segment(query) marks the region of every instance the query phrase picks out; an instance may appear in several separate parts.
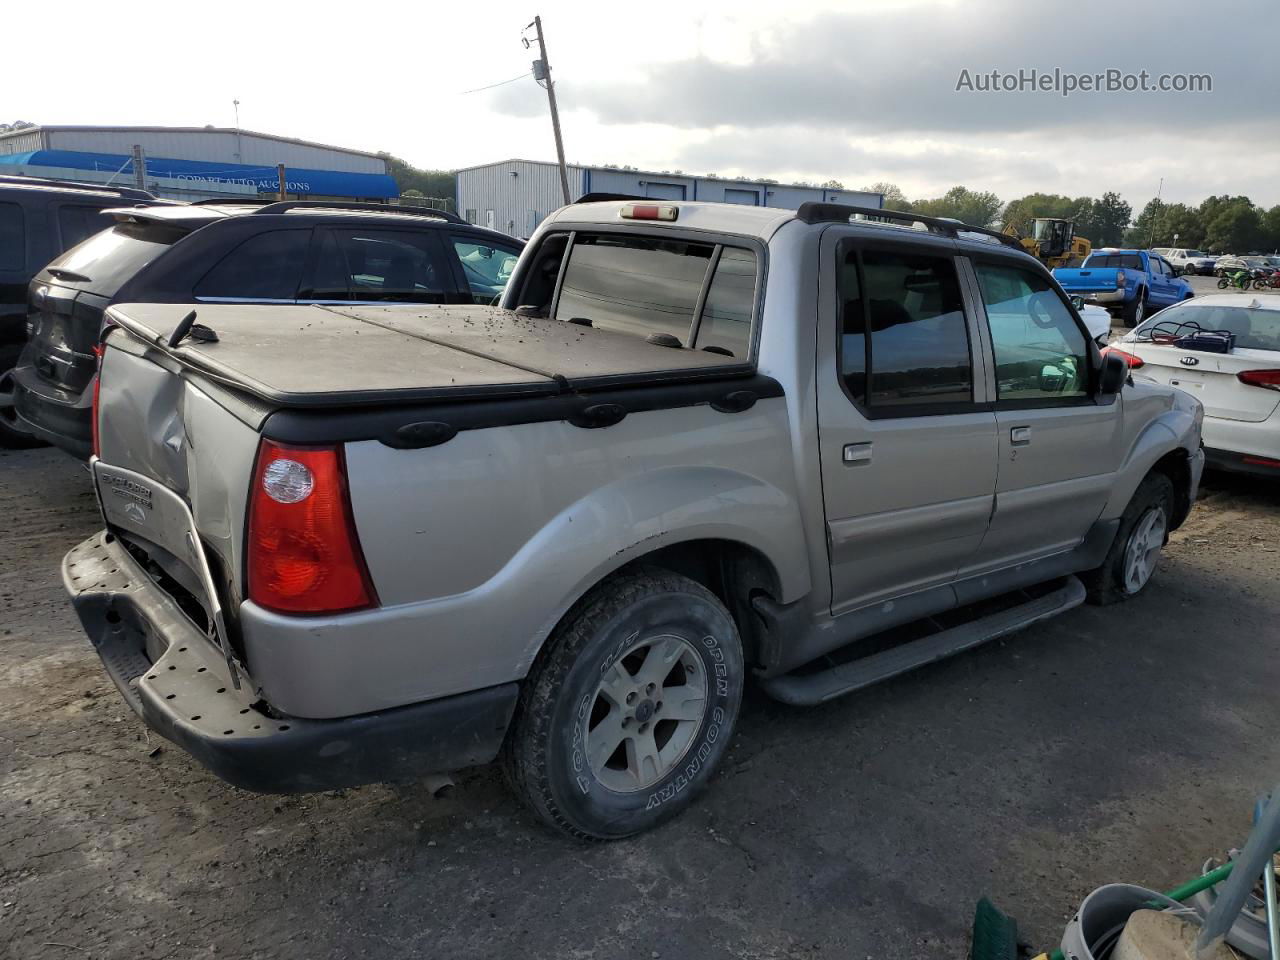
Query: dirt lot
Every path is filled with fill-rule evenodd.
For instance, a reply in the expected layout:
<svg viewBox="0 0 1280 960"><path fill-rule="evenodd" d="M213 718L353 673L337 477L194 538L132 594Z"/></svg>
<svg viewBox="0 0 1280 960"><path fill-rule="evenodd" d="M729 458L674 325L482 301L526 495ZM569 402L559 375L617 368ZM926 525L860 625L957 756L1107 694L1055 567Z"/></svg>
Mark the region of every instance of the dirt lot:
<svg viewBox="0 0 1280 960"><path fill-rule="evenodd" d="M493 770L466 773L450 796L434 801L417 789L368 788L305 798L267 798L231 789L144 730L111 687L65 601L57 570L62 552L98 526L84 469L51 450L0 456L0 917L0 957L347 957L854 958L963 957L974 900L986 892L1016 915L1037 945L1051 945L1079 897L1106 880L1137 880L1166 887L1190 875L1202 858L1242 839L1254 793L1280 779L1276 694L1280 678L1280 490L1212 477L1192 519L1174 538L1150 591L1124 608L1082 608L1009 639L819 709L789 710L752 694L734 749L710 792L684 818L649 836L607 846L581 846L547 833L507 796Z"/></svg>

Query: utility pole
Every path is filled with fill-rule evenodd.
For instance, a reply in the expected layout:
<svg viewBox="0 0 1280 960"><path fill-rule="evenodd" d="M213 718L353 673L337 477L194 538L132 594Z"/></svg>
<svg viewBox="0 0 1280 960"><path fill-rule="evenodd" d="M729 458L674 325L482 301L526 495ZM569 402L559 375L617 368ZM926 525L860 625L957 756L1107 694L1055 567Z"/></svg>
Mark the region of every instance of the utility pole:
<svg viewBox="0 0 1280 960"><path fill-rule="evenodd" d="M143 149L141 145L135 144L132 149L132 158L135 183L138 189L146 189L146 174L145 157Z"/></svg>
<svg viewBox="0 0 1280 960"><path fill-rule="evenodd" d="M571 200L563 145L553 81L547 56L540 16L535 16L535 20L528 26L535 26L540 57L533 65L533 73L535 80L545 80L555 140L564 203L569 204ZM525 46L529 46L526 39Z"/></svg>
<svg viewBox="0 0 1280 960"><path fill-rule="evenodd" d="M1161 198L1162 192L1163 178L1161 177L1159 182L1156 200L1156 208L1152 220L1151 228L1149 232L1149 236L1148 249L1153 245L1156 226L1159 220L1162 210Z"/></svg>
<svg viewBox="0 0 1280 960"><path fill-rule="evenodd" d="M287 190L286 171L285 164L281 163L277 165L278 189L278 199L282 201L287 199Z"/></svg>

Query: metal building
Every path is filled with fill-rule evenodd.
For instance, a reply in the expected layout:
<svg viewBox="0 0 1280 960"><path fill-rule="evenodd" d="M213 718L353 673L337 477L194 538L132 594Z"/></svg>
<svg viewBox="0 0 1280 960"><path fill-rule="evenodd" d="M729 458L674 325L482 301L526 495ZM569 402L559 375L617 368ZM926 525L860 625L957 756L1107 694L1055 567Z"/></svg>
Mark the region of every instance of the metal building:
<svg viewBox="0 0 1280 960"><path fill-rule="evenodd" d="M377 154L232 128L180 127L36 126L0 133L0 173L132 185L138 181L133 159L135 146L142 148L142 175L146 188L160 196L186 200L278 193L277 164L285 164L287 194L291 198L350 198L385 201L398 195L397 183L388 175L386 159Z"/></svg>
<svg viewBox="0 0 1280 960"><path fill-rule="evenodd" d="M875 193L748 180L573 165L568 167L570 194L574 200L587 193L616 193L665 199L725 202L793 209L805 201L838 202L881 208L884 197ZM514 159L457 170L456 200L458 212L471 222L522 237L528 237L545 216L564 204L558 169L555 163Z"/></svg>

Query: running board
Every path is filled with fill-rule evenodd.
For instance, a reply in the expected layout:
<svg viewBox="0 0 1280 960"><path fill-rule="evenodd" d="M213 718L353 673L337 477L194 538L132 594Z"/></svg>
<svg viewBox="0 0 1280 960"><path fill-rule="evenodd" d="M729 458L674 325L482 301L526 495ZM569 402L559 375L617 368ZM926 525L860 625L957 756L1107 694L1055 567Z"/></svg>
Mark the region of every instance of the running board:
<svg viewBox="0 0 1280 960"><path fill-rule="evenodd" d="M1085 588L1078 578L1071 576L1055 591L1020 605L926 637L816 673L783 675L761 681L761 687L773 698L791 705L815 705L896 676L917 667L949 657L1079 606L1085 600Z"/></svg>

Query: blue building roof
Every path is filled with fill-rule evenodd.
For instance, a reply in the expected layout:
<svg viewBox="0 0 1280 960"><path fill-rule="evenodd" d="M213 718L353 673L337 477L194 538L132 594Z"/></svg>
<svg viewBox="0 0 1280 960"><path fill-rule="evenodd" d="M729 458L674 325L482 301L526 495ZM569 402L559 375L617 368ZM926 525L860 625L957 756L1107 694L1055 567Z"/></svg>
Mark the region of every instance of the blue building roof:
<svg viewBox="0 0 1280 960"><path fill-rule="evenodd" d="M147 157L145 165L148 176L208 183L233 183L254 185L261 193L278 191L278 179L275 167ZM289 193L342 197L390 198L399 195L398 187L390 175L321 170L287 167L286 184ZM0 170L6 165L41 166L132 175L132 157L123 155L61 150L40 150L0 156Z"/></svg>

